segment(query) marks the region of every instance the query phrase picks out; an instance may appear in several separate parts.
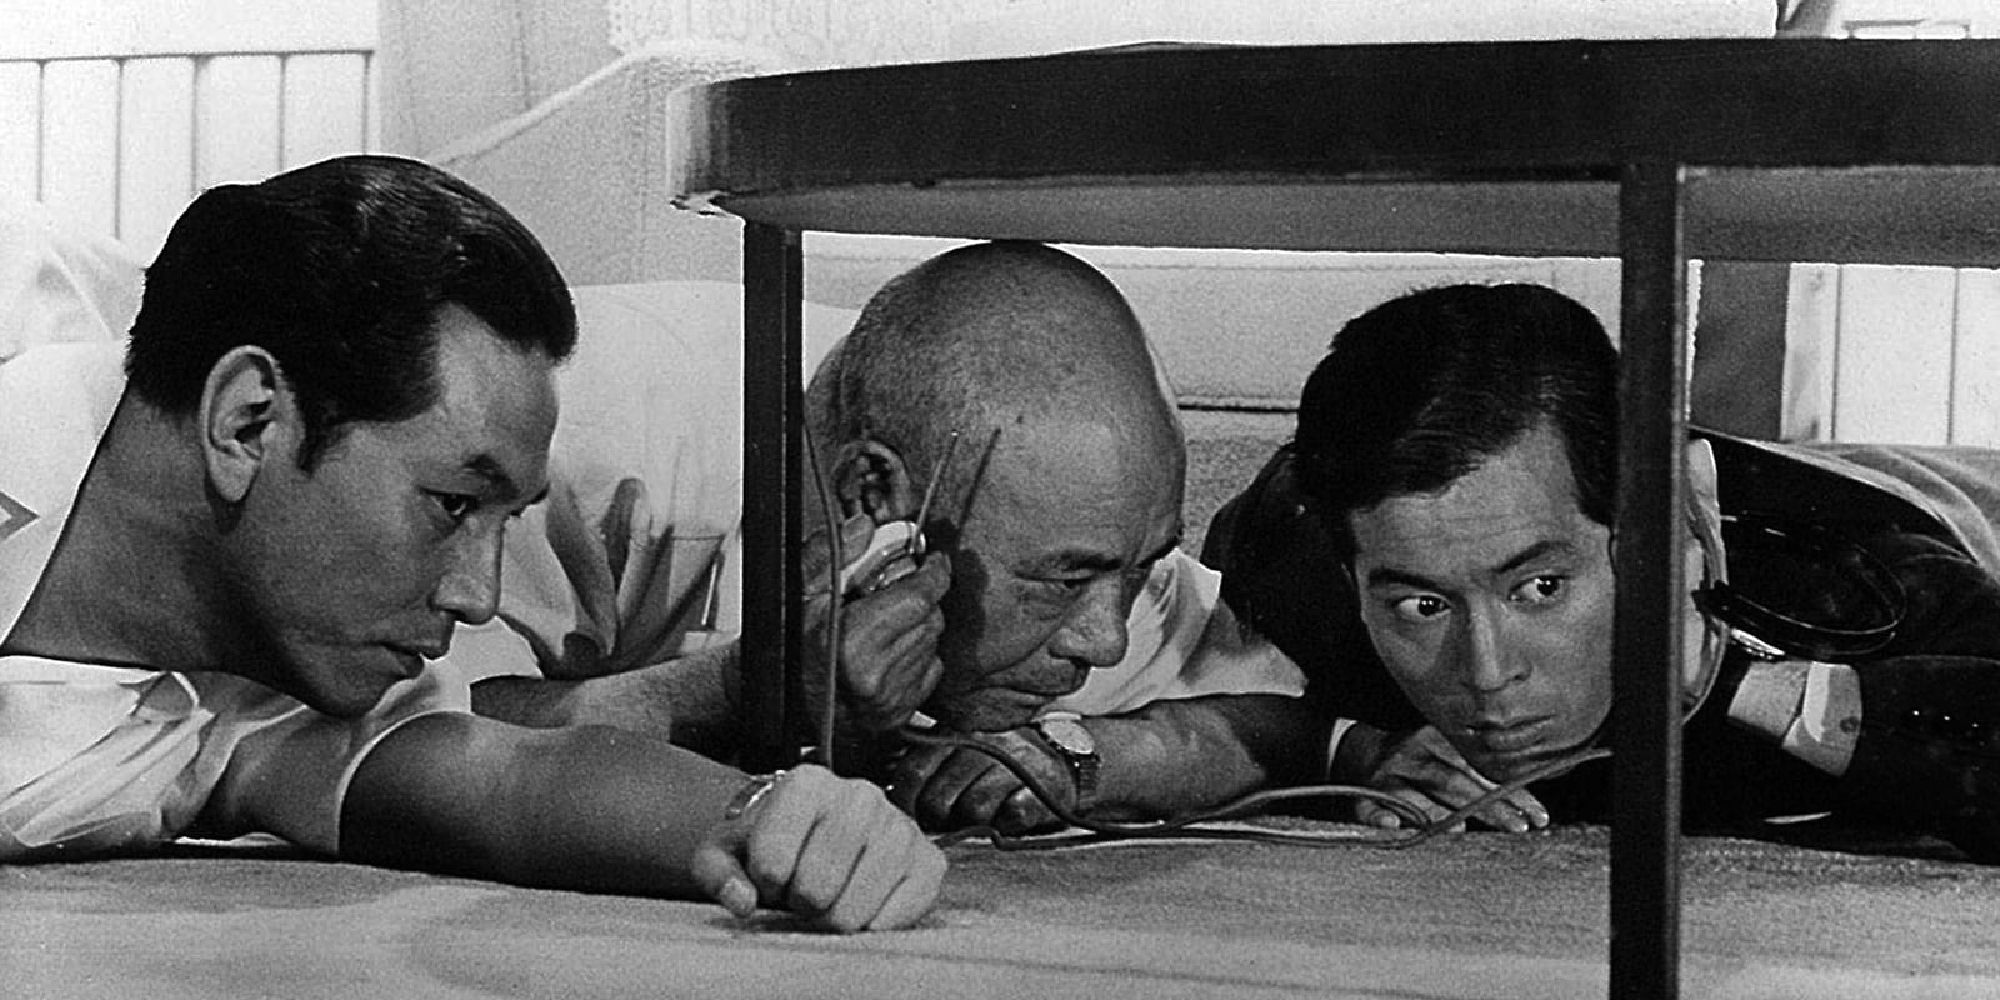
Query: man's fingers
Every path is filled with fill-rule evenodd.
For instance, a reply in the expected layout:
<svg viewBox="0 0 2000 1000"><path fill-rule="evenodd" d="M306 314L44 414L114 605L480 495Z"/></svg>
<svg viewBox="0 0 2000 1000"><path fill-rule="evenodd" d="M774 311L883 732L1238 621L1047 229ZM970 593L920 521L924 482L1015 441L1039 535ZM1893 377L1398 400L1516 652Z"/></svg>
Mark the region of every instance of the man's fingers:
<svg viewBox="0 0 2000 1000"><path fill-rule="evenodd" d="M843 712L863 728L880 729L902 723L927 699L942 673L936 648L945 626L937 601L949 581L948 567L941 556L928 561L917 574L847 603L843 613L840 685Z"/></svg>
<svg viewBox="0 0 2000 1000"><path fill-rule="evenodd" d="M897 929L911 926L931 911L941 890L947 866L944 854L926 839L913 847L914 858L906 868L902 877L870 924L870 929Z"/></svg>
<svg viewBox="0 0 2000 1000"><path fill-rule="evenodd" d="M1015 782L993 814L992 825L1002 833L1013 834L1026 833L1054 826L1060 820L1055 814L1032 789Z"/></svg>
<svg viewBox="0 0 2000 1000"><path fill-rule="evenodd" d="M866 852L873 822L865 803L850 793L830 796L821 803L803 841L786 894L788 908L801 915L826 917L856 883L857 867Z"/></svg>
<svg viewBox="0 0 2000 1000"><path fill-rule="evenodd" d="M1440 767L1427 791L1447 813L1463 809L1491 795L1498 785L1469 768L1445 764ZM1491 828L1520 833L1546 825L1547 817L1544 810L1538 824L1519 799L1534 801L1532 796L1519 790L1509 795L1492 799L1469 814ZM1431 821L1436 822L1442 816L1433 816Z"/></svg>
<svg viewBox="0 0 2000 1000"><path fill-rule="evenodd" d="M824 783L838 780L831 773L814 766L801 766L780 777L746 817L751 825L744 838L743 861L744 869L766 899L782 899L793 881L805 841L818 819L819 803L824 797Z"/></svg>
<svg viewBox="0 0 2000 1000"><path fill-rule="evenodd" d="M1413 807L1424 816L1427 822L1433 824L1443 820L1452 812L1452 807L1448 804L1437 800L1424 791L1415 788L1403 787L1389 789L1393 796Z"/></svg>
<svg viewBox="0 0 2000 1000"><path fill-rule="evenodd" d="M1494 801L1474 814L1482 822L1495 828L1517 833L1523 833L1547 827L1550 821L1549 813L1534 797L1523 792L1518 792Z"/></svg>
<svg viewBox="0 0 2000 1000"><path fill-rule="evenodd" d="M807 592L824 594L830 587L829 569L833 556L829 533L822 526L807 537L801 553L802 574ZM875 526L871 518L863 514L846 518L841 525L841 554L850 565L865 552L873 536Z"/></svg>
<svg viewBox="0 0 2000 1000"><path fill-rule="evenodd" d="M747 917L756 910L759 900L759 890L725 843L709 842L698 847L690 862L690 874L698 888L736 917Z"/></svg>
<svg viewBox="0 0 2000 1000"><path fill-rule="evenodd" d="M1370 800L1360 800L1356 806L1356 819L1359 823L1383 829L1400 829L1406 824L1404 815L1380 803Z"/></svg>
<svg viewBox="0 0 2000 1000"><path fill-rule="evenodd" d="M916 798L916 818L927 827L944 828L952 826L959 816L959 802L986 771L1000 766L976 751L958 750L952 753L932 775Z"/></svg>
<svg viewBox="0 0 2000 1000"><path fill-rule="evenodd" d="M1546 808L1535 796L1524 789L1519 789L1509 794L1505 800L1519 815L1525 823L1527 829L1542 829L1550 824L1550 816Z"/></svg>
<svg viewBox="0 0 2000 1000"><path fill-rule="evenodd" d="M974 779L967 784L954 804L952 818L954 826L991 825L1004 832L1012 833L1024 831L1023 818L1005 815L1017 792L1026 792L1024 784L1003 766L990 762Z"/></svg>
<svg viewBox="0 0 2000 1000"><path fill-rule="evenodd" d="M756 897L783 901L789 909L831 929L848 932L877 927L906 926L923 916L934 902L944 873L944 856L905 815L893 809L875 786L855 779L842 779L814 766L795 768L744 817L745 833L728 833L696 853L694 871L698 883L733 913L746 914L755 908ZM730 855L732 847L745 857L741 869Z"/></svg>
<svg viewBox="0 0 2000 1000"><path fill-rule="evenodd" d="M895 830L884 827L880 816L859 844L858 851L842 883L822 907L820 921L829 929L849 933L865 929L870 925L900 878L895 861L901 846Z"/></svg>
<svg viewBox="0 0 2000 1000"><path fill-rule="evenodd" d="M891 783L887 791L890 801L906 814L916 816L918 812L918 798L954 752L951 748L921 744L911 744L891 764Z"/></svg>
<svg viewBox="0 0 2000 1000"><path fill-rule="evenodd" d="M1473 807L1469 815L1494 828L1520 832L1543 827L1550 823L1547 811L1531 793L1519 788L1501 796L1492 796L1498 785L1469 764L1442 734L1428 727L1410 733L1379 763L1370 780L1370 784L1420 808L1432 824L1441 821L1447 814ZM1359 803L1355 811L1358 821L1384 827L1396 827L1407 821L1379 803Z"/></svg>
<svg viewBox="0 0 2000 1000"><path fill-rule="evenodd" d="M1454 770L1448 774L1440 772L1431 774L1428 781L1399 783L1388 789L1405 801L1416 803L1419 798L1430 822L1435 822L1491 794L1496 786L1482 775ZM1525 832L1546 827L1551 820L1546 809L1530 792L1518 789L1506 795L1492 799L1471 813L1472 817L1493 828L1515 832ZM1369 813L1357 808L1357 814L1366 823L1375 818L1377 826L1394 826L1380 821L1376 813L1390 813L1387 809L1371 803Z"/></svg>
<svg viewBox="0 0 2000 1000"><path fill-rule="evenodd" d="M906 925L924 914L940 883L943 871L943 855L921 835L907 817L884 806L878 809L847 883L837 900L826 911L821 920L830 928L844 932ZM912 878L931 887L922 907L909 914L886 912L897 895Z"/></svg>
<svg viewBox="0 0 2000 1000"><path fill-rule="evenodd" d="M1421 788L1398 782L1379 786L1377 790L1405 803L1415 812L1423 817L1426 824L1439 822L1451 813L1452 807L1435 799ZM1359 800L1354 813L1358 822L1384 829L1397 829L1409 824L1409 819L1406 815L1381 803L1369 800Z"/></svg>

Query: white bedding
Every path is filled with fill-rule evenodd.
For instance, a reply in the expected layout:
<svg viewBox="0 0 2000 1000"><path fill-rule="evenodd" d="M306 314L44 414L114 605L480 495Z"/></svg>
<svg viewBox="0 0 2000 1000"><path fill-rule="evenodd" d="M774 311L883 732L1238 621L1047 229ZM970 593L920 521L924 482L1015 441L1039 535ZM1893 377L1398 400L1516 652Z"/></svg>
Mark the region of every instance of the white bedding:
<svg viewBox="0 0 2000 1000"><path fill-rule="evenodd" d="M699 511L704 522L733 516L741 501L741 287L731 282L661 281L574 287L580 331L578 350L559 375L563 405L554 448L561 460L579 466L613 468L646 480L661 517L670 523ZM40 344L121 338L138 308L143 269L136 255L113 240L83 235L37 204L0 191L0 362ZM804 311L807 370L852 323L855 311L811 304Z"/></svg>

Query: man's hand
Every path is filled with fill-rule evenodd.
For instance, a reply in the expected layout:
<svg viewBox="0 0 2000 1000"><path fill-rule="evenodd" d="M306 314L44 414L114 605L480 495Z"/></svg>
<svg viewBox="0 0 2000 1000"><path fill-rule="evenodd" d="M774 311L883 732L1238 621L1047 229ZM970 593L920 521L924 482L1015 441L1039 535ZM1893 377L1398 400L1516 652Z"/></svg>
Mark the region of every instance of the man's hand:
<svg viewBox="0 0 2000 1000"><path fill-rule="evenodd" d="M698 886L738 917L747 916L759 905L782 906L831 930L849 932L907 927L923 917L935 903L946 867L943 854L869 782L841 778L809 764L786 772L739 817L721 822L709 831L693 854L692 873Z"/></svg>
<svg viewBox="0 0 2000 1000"><path fill-rule="evenodd" d="M915 571L872 592L846 599L842 616L838 711L844 732L882 732L904 724L930 695L943 671L936 649L945 624L938 604L951 583L949 556L934 552ZM828 568L831 555L824 533L815 533L805 547L803 572L807 594L805 656L805 698L814 727L824 698L824 679L828 674L824 659L827 612L831 604ZM865 551L875 526L867 516L856 516L842 524L842 552L850 564Z"/></svg>
<svg viewBox="0 0 2000 1000"><path fill-rule="evenodd" d="M1497 785L1475 769L1434 727L1428 726L1390 739L1381 751L1366 783L1416 807L1433 823L1493 790ZM1546 827L1550 820L1547 810L1532 794L1522 789L1494 801L1473 814L1474 818L1492 827L1518 833ZM1363 800L1356 808L1357 821L1382 828L1397 828L1404 820L1388 807Z"/></svg>
<svg viewBox="0 0 2000 1000"><path fill-rule="evenodd" d="M1056 826L1060 820L1016 775L992 757L971 748L914 742L891 766L890 798L928 829L950 829L986 825L1003 833L1016 834ZM1024 766L1072 812L1079 808L1073 779L1066 765L1029 728L999 732L954 735L1002 751Z"/></svg>

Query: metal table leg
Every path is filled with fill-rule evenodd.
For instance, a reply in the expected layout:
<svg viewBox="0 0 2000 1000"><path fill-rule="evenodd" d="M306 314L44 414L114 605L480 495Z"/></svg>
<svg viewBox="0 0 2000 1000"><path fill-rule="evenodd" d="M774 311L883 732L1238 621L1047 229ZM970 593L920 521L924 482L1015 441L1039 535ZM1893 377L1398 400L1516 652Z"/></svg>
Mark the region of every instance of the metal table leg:
<svg viewBox="0 0 2000 1000"><path fill-rule="evenodd" d="M768 771L798 763L789 693L799 689L791 676L800 665L801 625L796 596L803 592L798 547L801 491L797 488L802 451L801 330L802 256L799 232L753 222L744 227L744 356L743 633L739 649L743 668L742 712L746 740L740 764L751 771Z"/></svg>
<svg viewBox="0 0 2000 1000"><path fill-rule="evenodd" d="M1682 245L1683 167L1670 163L1627 164L1621 177L1620 228L1622 267L1620 486L1615 525L1618 590L1614 642L1614 825L1611 842L1610 995L1619 998L1675 998L1679 993L1680 702L1682 646L1679 616L1685 592L1680 554L1685 531L1681 494L1686 488L1681 457L1686 433L1687 344L1684 249Z"/></svg>

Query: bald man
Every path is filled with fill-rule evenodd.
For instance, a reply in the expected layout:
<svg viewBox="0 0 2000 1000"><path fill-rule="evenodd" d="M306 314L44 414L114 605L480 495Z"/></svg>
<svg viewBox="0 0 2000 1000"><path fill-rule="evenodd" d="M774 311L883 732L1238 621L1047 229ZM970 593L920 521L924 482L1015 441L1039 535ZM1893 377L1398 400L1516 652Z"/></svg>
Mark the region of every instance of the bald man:
<svg viewBox="0 0 2000 1000"><path fill-rule="evenodd" d="M1306 745L1299 670L1269 643L1245 637L1218 597L1219 577L1180 550L1185 447L1179 423L1137 319L1112 284L1083 261L1037 243L987 243L952 250L894 279L876 294L812 380L805 418L840 513L848 556L865 549L874 532L915 519L926 491L934 495L922 530L929 552L911 574L848 601L838 683L842 745L850 764L890 784L893 798L932 828L989 823L1007 831L1042 827L1055 817L1015 776L984 753L925 744L895 745L899 726L927 721L1010 754L1056 792L1062 806L1094 818L1156 817L1212 805L1266 784L1313 775L1320 747ZM686 702L675 704L676 739L725 744L723 729L702 727ZM869 744L892 752L871 760Z"/></svg>

